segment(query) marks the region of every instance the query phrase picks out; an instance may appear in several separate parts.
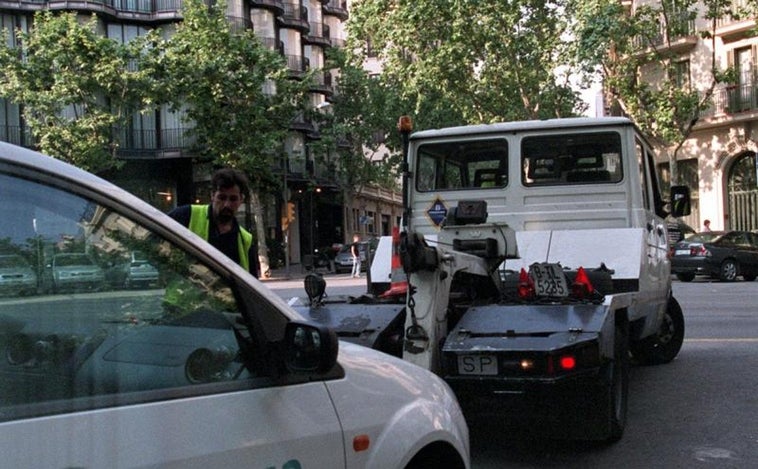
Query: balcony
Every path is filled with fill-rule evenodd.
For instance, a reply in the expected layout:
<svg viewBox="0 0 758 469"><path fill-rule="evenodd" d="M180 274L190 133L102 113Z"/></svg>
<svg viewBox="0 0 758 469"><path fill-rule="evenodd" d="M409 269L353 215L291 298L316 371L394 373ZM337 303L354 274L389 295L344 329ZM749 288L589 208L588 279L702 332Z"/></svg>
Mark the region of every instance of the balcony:
<svg viewBox="0 0 758 469"><path fill-rule="evenodd" d="M305 73L310 67L310 63L308 58L301 55L296 55L284 54L287 63L287 67L292 75L299 76Z"/></svg>
<svg viewBox="0 0 758 469"><path fill-rule="evenodd" d="M303 40L307 43L327 47L331 46L331 42L329 37L330 33L329 26L322 23L314 22L310 22L309 32L303 36Z"/></svg>
<svg viewBox="0 0 758 469"><path fill-rule="evenodd" d="M228 20L231 32L236 33L241 33L247 30L253 30L253 25L252 21L248 18L244 17L239 17L227 16L227 22Z"/></svg>
<svg viewBox="0 0 758 469"><path fill-rule="evenodd" d="M748 6L748 3L754 0L733 0L731 7L731 14L719 18L716 23L716 35L722 38L723 42L732 42L752 35L757 25L755 18L748 16L743 13Z"/></svg>
<svg viewBox="0 0 758 469"><path fill-rule="evenodd" d="M282 15L276 18L281 26L297 29L307 34L311 25L308 21L308 13L307 8L302 6L298 3L284 3L284 11Z"/></svg>
<svg viewBox="0 0 758 469"><path fill-rule="evenodd" d="M744 120L753 120L758 118L758 82L749 84L723 86L715 90L712 99L711 105L707 110L700 112L700 117L708 120L702 123L718 124L725 121Z"/></svg>
<svg viewBox="0 0 758 469"><path fill-rule="evenodd" d="M346 21L349 17L348 13L347 0L329 0L327 3L323 3L322 9L324 14L338 17L341 21Z"/></svg>
<svg viewBox="0 0 758 469"><path fill-rule="evenodd" d="M277 15L281 15L284 11L284 3L280 0L251 0L251 6L254 8L260 8L267 9L273 12Z"/></svg>
<svg viewBox="0 0 758 469"><path fill-rule="evenodd" d="M634 50L639 51L634 55L642 56L653 51L666 55L678 55L686 53L690 51L697 45L698 39L697 32L694 19L684 18L680 20L670 20L668 30L662 21L659 29L654 37L644 37L638 36L634 38L632 43Z"/></svg>
<svg viewBox="0 0 758 469"><path fill-rule="evenodd" d="M327 71L321 71L313 74L312 82L310 87L312 91L320 92L328 95L332 95L333 91L332 84L332 78L331 74Z"/></svg>
<svg viewBox="0 0 758 469"><path fill-rule="evenodd" d="M192 156L189 150L195 145L196 141L195 137L189 133L190 128L179 128L175 129L164 129L159 131L152 129L124 129L115 131L115 138L119 148L117 153L119 157L126 159L150 159L184 157Z"/></svg>

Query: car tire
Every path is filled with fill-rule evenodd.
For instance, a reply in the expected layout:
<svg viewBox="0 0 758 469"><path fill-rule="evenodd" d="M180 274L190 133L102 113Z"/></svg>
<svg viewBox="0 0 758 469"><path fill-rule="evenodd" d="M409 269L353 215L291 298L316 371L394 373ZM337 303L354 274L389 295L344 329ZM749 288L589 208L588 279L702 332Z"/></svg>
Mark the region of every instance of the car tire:
<svg viewBox="0 0 758 469"><path fill-rule="evenodd" d="M628 327L624 324L617 323L615 327L614 348L614 358L607 366L608 394L609 399L603 400L609 404L607 410L609 426L609 432L606 442L611 443L619 441L623 434L625 427L628 407L629 375L630 363L629 350Z"/></svg>
<svg viewBox="0 0 758 469"><path fill-rule="evenodd" d="M658 365L671 362L678 354L683 344L685 329L684 319L682 310L676 298L670 297L667 307L658 330L650 336L630 343L630 349L636 362L642 365Z"/></svg>
<svg viewBox="0 0 758 469"><path fill-rule="evenodd" d="M689 282L693 281L695 277L695 273L677 273L676 276L680 281L685 282Z"/></svg>
<svg viewBox="0 0 758 469"><path fill-rule="evenodd" d="M739 264L735 260L731 259L728 259L722 262L719 272L719 278L721 281L730 282L735 281L740 274Z"/></svg>

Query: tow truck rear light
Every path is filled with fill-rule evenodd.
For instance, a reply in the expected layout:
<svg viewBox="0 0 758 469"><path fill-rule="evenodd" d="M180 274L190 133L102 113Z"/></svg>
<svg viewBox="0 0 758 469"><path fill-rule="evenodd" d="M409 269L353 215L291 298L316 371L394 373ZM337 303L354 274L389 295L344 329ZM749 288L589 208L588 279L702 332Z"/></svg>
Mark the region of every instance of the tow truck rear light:
<svg viewBox="0 0 758 469"><path fill-rule="evenodd" d="M574 281L572 285L572 293L575 298L582 299L586 298L591 296L594 291L594 288L591 283L583 267L579 267Z"/></svg>
<svg viewBox="0 0 758 469"><path fill-rule="evenodd" d="M576 358L572 355L560 356L559 363L561 370L566 371L573 370L576 366Z"/></svg>
<svg viewBox="0 0 758 469"><path fill-rule="evenodd" d="M519 298L523 300L527 300L532 299L536 296L536 291L533 279L531 277L523 267L520 272L518 285L517 289Z"/></svg>
<svg viewBox="0 0 758 469"><path fill-rule="evenodd" d="M552 374L574 370L577 366L577 359L575 355L571 354L561 355L557 357L552 357L552 356L548 358L548 364L547 368L548 374Z"/></svg>

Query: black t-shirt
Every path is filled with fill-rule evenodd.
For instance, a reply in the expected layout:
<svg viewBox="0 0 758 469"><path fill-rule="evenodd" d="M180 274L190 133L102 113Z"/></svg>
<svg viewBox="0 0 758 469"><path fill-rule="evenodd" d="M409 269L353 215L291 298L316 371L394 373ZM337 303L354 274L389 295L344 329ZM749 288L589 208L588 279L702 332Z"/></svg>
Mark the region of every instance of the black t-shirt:
<svg viewBox="0 0 758 469"><path fill-rule="evenodd" d="M239 226L236 220L234 220L234 226L231 231L222 234L218 231L209 206L208 207L209 225L208 242L213 246L235 262L240 263L238 248L238 240ZM168 215L186 227L189 227L191 215L191 205L184 205L173 209ZM249 272L257 278L260 270L256 243L253 241L248 252L249 264Z"/></svg>

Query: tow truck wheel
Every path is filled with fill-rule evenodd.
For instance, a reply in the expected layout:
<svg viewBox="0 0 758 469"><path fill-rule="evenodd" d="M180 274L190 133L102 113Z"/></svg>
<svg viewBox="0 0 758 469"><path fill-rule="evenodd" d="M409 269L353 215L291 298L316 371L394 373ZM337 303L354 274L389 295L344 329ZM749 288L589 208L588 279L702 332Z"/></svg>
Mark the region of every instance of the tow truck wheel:
<svg viewBox="0 0 758 469"><path fill-rule="evenodd" d="M610 432L607 439L608 442L616 442L622 437L625 427L628 404L629 374L630 363L629 352L628 329L622 324L616 324L615 328L614 349L614 356L613 360L609 365L608 390L610 399L608 412L609 418L609 426Z"/></svg>
<svg viewBox="0 0 758 469"><path fill-rule="evenodd" d="M657 332L649 337L630 344L630 349L636 361L643 365L656 365L668 363L676 357L680 350L683 342L685 330L683 312L677 300L672 297L669 299L666 311Z"/></svg>

